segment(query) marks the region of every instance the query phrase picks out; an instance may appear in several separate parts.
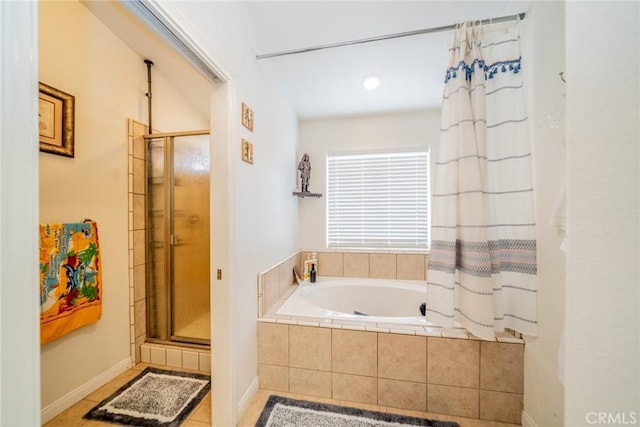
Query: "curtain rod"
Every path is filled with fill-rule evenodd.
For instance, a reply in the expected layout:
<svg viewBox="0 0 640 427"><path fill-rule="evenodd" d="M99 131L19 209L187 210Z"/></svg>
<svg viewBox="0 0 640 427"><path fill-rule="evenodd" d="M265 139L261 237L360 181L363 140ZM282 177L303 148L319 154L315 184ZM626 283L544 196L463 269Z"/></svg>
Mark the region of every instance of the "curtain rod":
<svg viewBox="0 0 640 427"><path fill-rule="evenodd" d="M368 43L378 41L404 37L425 34L440 32L455 29L458 24L442 26L410 31L378 36L348 41L334 43L305 48L296 49L271 53L255 55L257 60L283 56L291 55L344 46ZM474 21L470 22L479 22L482 24L505 22L518 19L523 20L526 15L525 11L522 13L494 18Z"/></svg>

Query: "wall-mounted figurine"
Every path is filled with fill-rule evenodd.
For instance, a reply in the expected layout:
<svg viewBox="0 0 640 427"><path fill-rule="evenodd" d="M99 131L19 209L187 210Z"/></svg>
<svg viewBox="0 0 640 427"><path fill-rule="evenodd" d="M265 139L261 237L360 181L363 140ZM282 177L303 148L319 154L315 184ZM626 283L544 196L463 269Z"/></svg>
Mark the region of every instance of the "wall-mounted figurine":
<svg viewBox="0 0 640 427"><path fill-rule="evenodd" d="M312 166L309 157L309 156L306 152L302 157L298 164L297 169L299 171L300 181L300 192L294 192L293 194L301 198L308 197L320 197L323 195L319 193L313 193L309 191L310 178Z"/></svg>
<svg viewBox="0 0 640 427"><path fill-rule="evenodd" d="M310 179L311 168L311 164L309 159L309 155L305 153L300 161L298 165L298 169L300 172L301 183L301 187L300 191L304 193L309 192L308 188Z"/></svg>

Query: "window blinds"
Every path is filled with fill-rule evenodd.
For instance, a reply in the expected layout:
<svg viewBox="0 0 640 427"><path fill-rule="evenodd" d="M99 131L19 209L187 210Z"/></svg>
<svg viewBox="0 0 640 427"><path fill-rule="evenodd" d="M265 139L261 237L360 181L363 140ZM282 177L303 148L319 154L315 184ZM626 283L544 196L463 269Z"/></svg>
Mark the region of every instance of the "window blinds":
<svg viewBox="0 0 640 427"><path fill-rule="evenodd" d="M428 249L429 237L429 166L428 151L424 151L347 155L333 155L327 157L328 188L327 193L327 235L329 247L417 249Z"/></svg>

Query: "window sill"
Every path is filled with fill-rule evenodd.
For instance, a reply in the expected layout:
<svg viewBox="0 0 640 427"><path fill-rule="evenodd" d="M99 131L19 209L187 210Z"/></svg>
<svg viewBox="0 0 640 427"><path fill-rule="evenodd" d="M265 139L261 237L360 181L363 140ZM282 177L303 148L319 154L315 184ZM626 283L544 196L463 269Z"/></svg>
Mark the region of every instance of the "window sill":
<svg viewBox="0 0 640 427"><path fill-rule="evenodd" d="M345 247L329 247L319 250L309 250L309 252L335 252L364 253L385 253L406 254L410 254L429 255L430 252L429 249L421 249L399 248L374 248L352 247L353 248ZM307 252L307 250L303 250L303 252Z"/></svg>

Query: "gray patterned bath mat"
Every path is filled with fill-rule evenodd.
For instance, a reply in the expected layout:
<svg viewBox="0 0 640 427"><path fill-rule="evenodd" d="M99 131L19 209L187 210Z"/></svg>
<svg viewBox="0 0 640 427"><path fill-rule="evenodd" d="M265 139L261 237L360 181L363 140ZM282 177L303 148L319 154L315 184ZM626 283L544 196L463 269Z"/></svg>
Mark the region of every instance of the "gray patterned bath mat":
<svg viewBox="0 0 640 427"><path fill-rule="evenodd" d="M161 369L148 367L137 376L89 411L83 418L112 422L130 426L151 427L175 427L180 425L211 388L210 376L206 375Z"/></svg>
<svg viewBox="0 0 640 427"><path fill-rule="evenodd" d="M287 426L306 427L365 427L404 426L460 427L457 423L378 412L315 402L291 399L271 394L257 422L255 427L283 427Z"/></svg>

